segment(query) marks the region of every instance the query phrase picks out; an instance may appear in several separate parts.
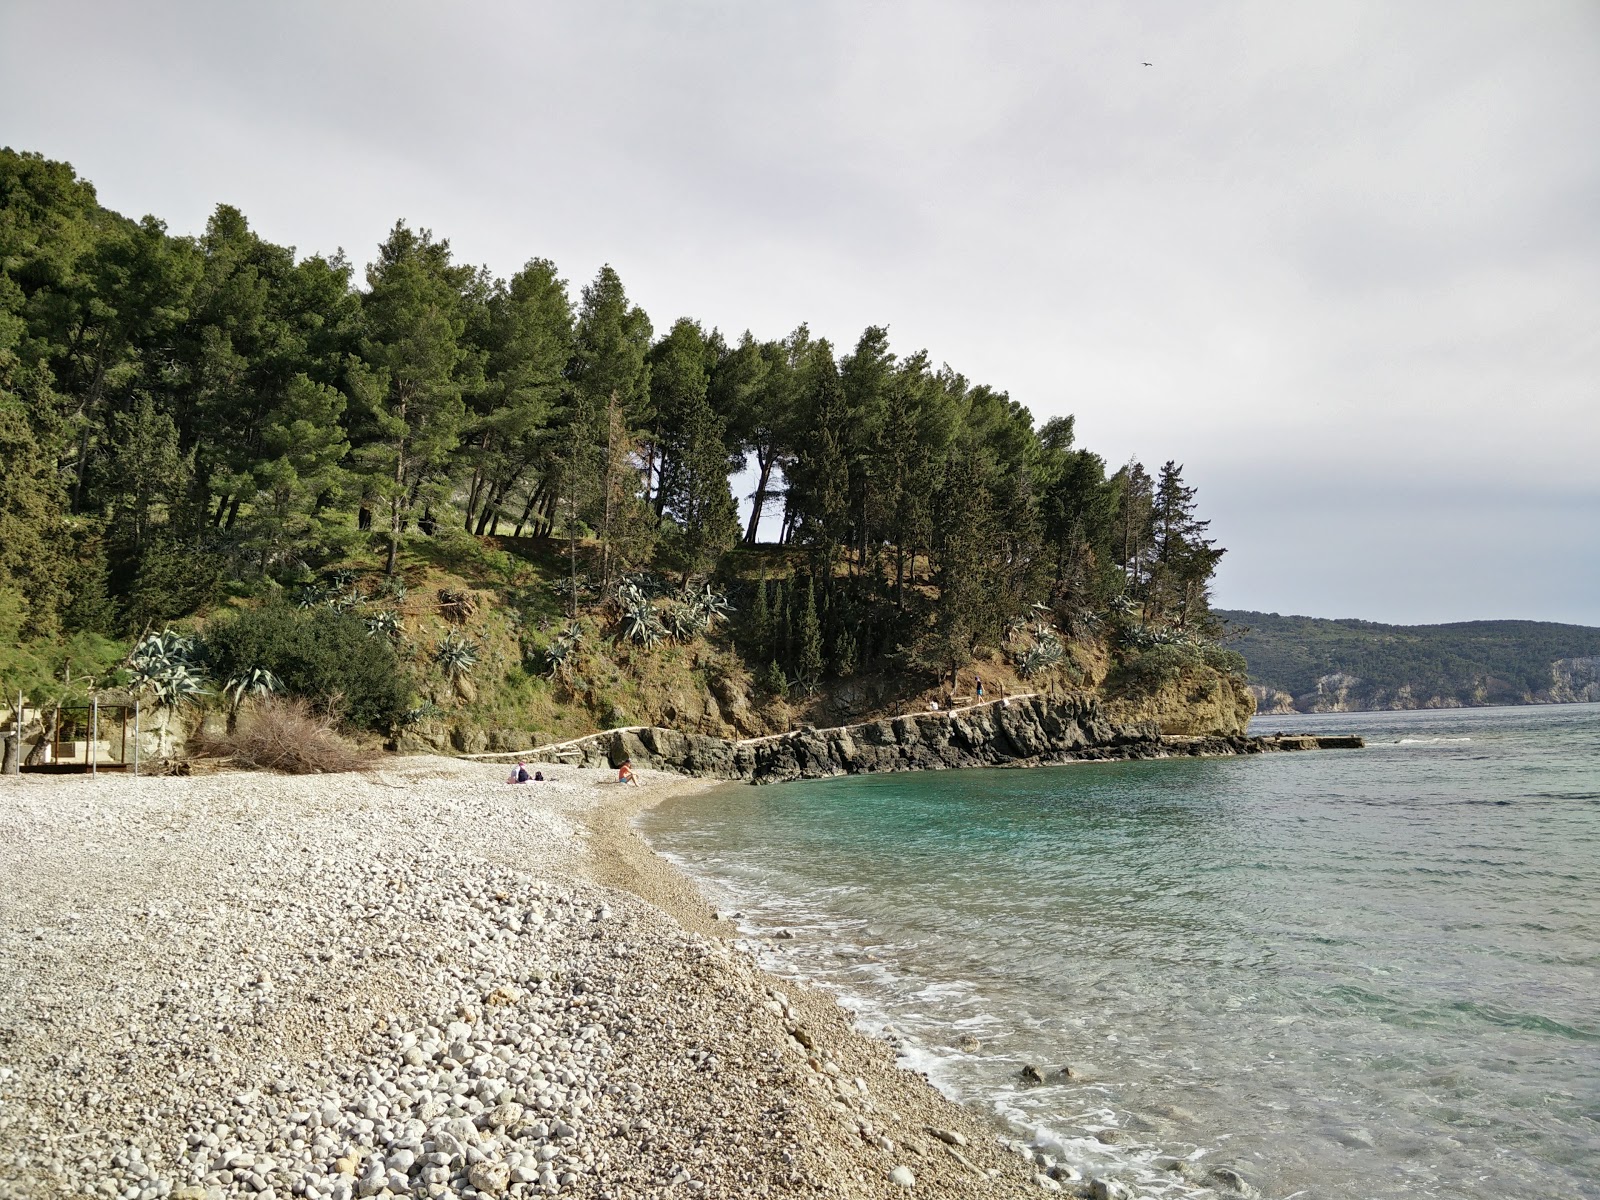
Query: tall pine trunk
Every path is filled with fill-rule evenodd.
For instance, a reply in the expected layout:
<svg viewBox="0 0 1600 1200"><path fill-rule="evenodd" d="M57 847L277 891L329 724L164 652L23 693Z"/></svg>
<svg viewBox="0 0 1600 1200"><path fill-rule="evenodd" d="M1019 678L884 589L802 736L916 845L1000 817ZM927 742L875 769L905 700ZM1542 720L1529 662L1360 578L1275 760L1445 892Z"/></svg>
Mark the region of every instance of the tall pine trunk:
<svg viewBox="0 0 1600 1200"><path fill-rule="evenodd" d="M775 457L775 451L769 451L764 454L759 448L757 452L759 473L757 486L752 496L752 512L743 543L751 548L755 545L769 485L771 471Z"/></svg>

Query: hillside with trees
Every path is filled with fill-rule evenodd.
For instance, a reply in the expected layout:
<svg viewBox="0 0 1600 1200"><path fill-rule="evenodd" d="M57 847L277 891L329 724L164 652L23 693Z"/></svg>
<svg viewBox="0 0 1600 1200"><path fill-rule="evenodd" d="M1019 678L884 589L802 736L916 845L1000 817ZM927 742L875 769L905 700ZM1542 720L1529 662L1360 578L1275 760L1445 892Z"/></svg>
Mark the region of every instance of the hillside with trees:
<svg viewBox="0 0 1600 1200"><path fill-rule="evenodd" d="M1220 555L1178 463L1116 467L1076 443L1071 416L1036 425L1026 406L920 352L895 351L883 326L839 347L802 324L783 337L731 336L686 317L655 324L608 265L574 293L552 262L535 257L508 279L457 261L447 240L399 220L367 265L270 243L225 204L194 237L107 210L68 164L5 149L0 167L0 686L43 705L113 687L218 715L270 693L303 697L353 729L396 743L482 748L640 720L743 733L900 708L965 688L965 667L1010 688L1100 688L1109 700L1177 729L1235 723L1242 710L1242 660L1215 644L1208 587ZM742 524L729 482L749 462L756 476L752 515Z"/></svg>
<svg viewBox="0 0 1600 1200"><path fill-rule="evenodd" d="M1214 614L1228 626L1227 644L1245 656L1252 688L1262 712L1371 710L1484 705L1600 701L1600 628L1532 621L1478 621L1436 625L1398 626L1351 619L1337 620L1220 609Z"/></svg>

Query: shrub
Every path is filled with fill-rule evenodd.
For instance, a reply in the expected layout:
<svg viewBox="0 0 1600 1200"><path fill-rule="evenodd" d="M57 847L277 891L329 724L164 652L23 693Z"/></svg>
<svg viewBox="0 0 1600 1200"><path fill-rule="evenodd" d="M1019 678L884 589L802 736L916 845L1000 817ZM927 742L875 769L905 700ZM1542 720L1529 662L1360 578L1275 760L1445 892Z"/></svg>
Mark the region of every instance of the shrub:
<svg viewBox="0 0 1600 1200"><path fill-rule="evenodd" d="M222 736L200 736L191 745L196 757L225 758L243 766L289 774L313 774L347 772L363 769L372 762L372 756L351 746L335 732L331 718L317 714L305 700L267 696L250 706L234 731Z"/></svg>
<svg viewBox="0 0 1600 1200"><path fill-rule="evenodd" d="M205 655L215 678L231 678L259 669L271 672L288 696L309 700L352 727L386 730L392 728L406 707L408 687L388 640L370 636L362 619L324 606L301 610L285 604L273 604L208 627L204 639Z"/></svg>
<svg viewBox="0 0 1600 1200"><path fill-rule="evenodd" d="M1220 673L1242 676L1247 676L1247 661L1241 652L1214 645L1207 645L1202 652L1205 663Z"/></svg>
<svg viewBox="0 0 1600 1200"><path fill-rule="evenodd" d="M1107 681L1108 686L1113 692L1131 695L1150 695L1175 682L1188 670L1202 663L1200 653L1191 647L1169 644L1158 644L1120 663Z"/></svg>
<svg viewBox="0 0 1600 1200"><path fill-rule="evenodd" d="M787 696L789 688L787 677L777 662L772 661L758 674L758 683L768 694L779 697Z"/></svg>

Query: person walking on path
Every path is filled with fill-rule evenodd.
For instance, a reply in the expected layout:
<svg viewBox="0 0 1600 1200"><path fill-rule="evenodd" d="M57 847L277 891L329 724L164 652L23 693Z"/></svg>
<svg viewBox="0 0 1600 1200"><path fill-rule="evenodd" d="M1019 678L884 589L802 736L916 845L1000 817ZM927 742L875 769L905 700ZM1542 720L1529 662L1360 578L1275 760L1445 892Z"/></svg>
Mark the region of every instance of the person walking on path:
<svg viewBox="0 0 1600 1200"><path fill-rule="evenodd" d="M984 685L981 677L974 673L975 695L975 702L981 705L984 701Z"/></svg>

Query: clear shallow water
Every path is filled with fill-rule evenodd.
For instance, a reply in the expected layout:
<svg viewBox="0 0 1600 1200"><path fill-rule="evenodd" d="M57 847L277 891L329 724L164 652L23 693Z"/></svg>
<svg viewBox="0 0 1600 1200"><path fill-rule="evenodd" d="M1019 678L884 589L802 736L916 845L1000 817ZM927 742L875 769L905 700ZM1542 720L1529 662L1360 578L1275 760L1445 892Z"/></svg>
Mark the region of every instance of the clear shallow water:
<svg viewBox="0 0 1600 1200"><path fill-rule="evenodd" d="M911 1063L956 1097L987 1110L1087 1173L1117 1175L1145 1195L1180 1193L1188 1186L1152 1162L1163 1155L1234 1168L1273 1197L1600 1197L1600 705L1258 718L1255 731L1362 732L1368 749L1206 760L869 776L760 788L735 786L663 806L640 819L645 837L701 880L721 907L739 909L768 966L833 988L871 1032L890 1024L909 1042ZM1017 1074L1024 1061L1045 1068L1047 1084L1023 1088ZM797 934L792 942L764 939L779 926Z"/></svg>

